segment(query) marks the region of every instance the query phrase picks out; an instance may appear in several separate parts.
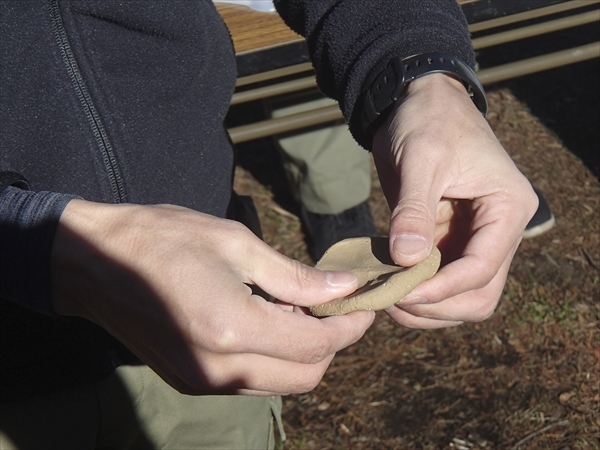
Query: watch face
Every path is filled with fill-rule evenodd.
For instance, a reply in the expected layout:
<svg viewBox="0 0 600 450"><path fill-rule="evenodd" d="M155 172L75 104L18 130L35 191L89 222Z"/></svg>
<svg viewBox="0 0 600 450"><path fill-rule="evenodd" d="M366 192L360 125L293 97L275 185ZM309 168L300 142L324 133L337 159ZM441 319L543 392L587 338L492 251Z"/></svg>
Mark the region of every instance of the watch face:
<svg viewBox="0 0 600 450"><path fill-rule="evenodd" d="M402 62L399 58L393 58L384 70L377 76L369 89L365 94L361 114L361 126L365 135L370 136L373 132L373 128L376 128L376 124L383 120L380 116L386 109L398 99L404 88L404 79L405 77Z"/></svg>
<svg viewBox="0 0 600 450"><path fill-rule="evenodd" d="M376 79L370 91L373 101L375 111L379 114L399 98L404 86L404 74L401 64L395 64L392 62Z"/></svg>

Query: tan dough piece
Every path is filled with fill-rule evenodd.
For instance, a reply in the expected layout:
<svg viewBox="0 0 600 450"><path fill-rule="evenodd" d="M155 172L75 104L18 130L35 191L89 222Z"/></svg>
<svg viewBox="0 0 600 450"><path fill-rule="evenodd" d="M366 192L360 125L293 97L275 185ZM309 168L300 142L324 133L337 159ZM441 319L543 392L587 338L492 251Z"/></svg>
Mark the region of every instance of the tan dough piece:
<svg viewBox="0 0 600 450"><path fill-rule="evenodd" d="M327 303L309 308L314 316L324 316L341 315L358 310L382 310L393 305L413 290L417 285L433 276L437 271L440 265L441 255L438 249L434 246L430 255L427 259L409 268L397 266L392 260L389 254L388 238L382 237L345 239L329 248L316 266L320 270L344 270L353 272L358 278L359 288L350 296L333 300Z"/></svg>

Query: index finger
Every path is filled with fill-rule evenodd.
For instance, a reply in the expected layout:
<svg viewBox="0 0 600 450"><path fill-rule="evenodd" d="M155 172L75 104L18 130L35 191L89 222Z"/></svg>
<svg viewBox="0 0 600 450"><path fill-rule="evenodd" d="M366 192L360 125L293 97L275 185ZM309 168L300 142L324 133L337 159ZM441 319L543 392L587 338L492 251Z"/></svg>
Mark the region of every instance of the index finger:
<svg viewBox="0 0 600 450"><path fill-rule="evenodd" d="M215 333L208 333L216 338L210 347L215 353L253 353L283 360L308 364L317 363L340 350L358 341L373 322L375 315L372 311L359 311L348 315L321 319L284 309L257 296L251 296L242 306L243 310L236 313L238 324L230 320L226 323L214 323Z"/></svg>

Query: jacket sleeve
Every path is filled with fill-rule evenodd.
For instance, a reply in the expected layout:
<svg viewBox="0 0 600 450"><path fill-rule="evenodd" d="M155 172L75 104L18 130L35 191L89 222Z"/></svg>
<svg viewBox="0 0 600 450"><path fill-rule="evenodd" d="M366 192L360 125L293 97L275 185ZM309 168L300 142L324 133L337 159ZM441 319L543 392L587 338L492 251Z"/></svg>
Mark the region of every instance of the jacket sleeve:
<svg viewBox="0 0 600 450"><path fill-rule="evenodd" d="M283 19L292 29L305 37L316 73L319 86L323 93L337 100L356 140L368 150L371 145L359 126L360 106L362 96L375 78L393 57L404 57L431 52L447 53L474 67L475 61L466 20L456 0L275 0L276 8Z"/></svg>
<svg viewBox="0 0 600 450"><path fill-rule="evenodd" d="M50 263L50 256L54 237L60 216L67 204L75 196L46 192L33 192L10 185L0 189L0 298L12 301L31 309L51 315L55 315L53 308Z"/></svg>

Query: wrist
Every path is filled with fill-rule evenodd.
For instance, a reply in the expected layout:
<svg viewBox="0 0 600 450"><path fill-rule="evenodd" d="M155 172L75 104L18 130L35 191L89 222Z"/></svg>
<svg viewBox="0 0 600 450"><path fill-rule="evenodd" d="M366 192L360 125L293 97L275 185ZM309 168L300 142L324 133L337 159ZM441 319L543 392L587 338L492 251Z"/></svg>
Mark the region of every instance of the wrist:
<svg viewBox="0 0 600 450"><path fill-rule="evenodd" d="M118 218L125 205L111 205L92 202L78 199L70 201L61 216L56 232L51 255L51 269L53 304L55 312L60 315L77 316L86 317L86 309L81 301L94 296L92 292L98 285L91 282L101 278L107 283L106 274L101 273L104 260L113 258L111 247L122 245L115 243L119 225L123 221Z"/></svg>
<svg viewBox="0 0 600 450"><path fill-rule="evenodd" d="M408 85L405 90L402 97L392 105L396 108L404 99L416 94L428 94L434 96L439 96L444 95L444 103L446 100L446 95L451 94L460 96L471 101L469 95L461 81L448 74L436 73L432 73L415 80Z"/></svg>
<svg viewBox="0 0 600 450"><path fill-rule="evenodd" d="M416 80L407 87L402 97L391 106L384 119L375 131L372 144L374 154L381 150L388 152L391 147L403 146L402 142L427 135L434 139L434 143L443 143L456 142L462 132L476 128L491 136L494 136L485 119L475 106L467 92L459 81L450 76L443 74L431 74ZM443 148L442 154L448 153L448 147L443 145L439 146L435 145L438 149Z"/></svg>
<svg viewBox="0 0 600 450"><path fill-rule="evenodd" d="M487 109L487 102L483 88L473 70L461 61L449 55L438 53L425 53L402 59L394 58L389 62L385 69L375 76L367 77L374 80L365 91L361 107L360 120L360 125L364 134L370 138L385 120L395 103L406 95L409 86L420 79L427 78L435 74L445 74L459 81L481 114L485 116Z"/></svg>

